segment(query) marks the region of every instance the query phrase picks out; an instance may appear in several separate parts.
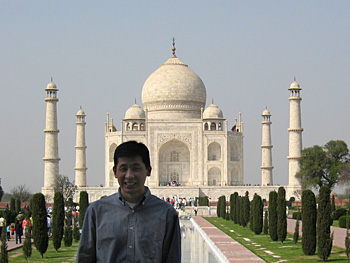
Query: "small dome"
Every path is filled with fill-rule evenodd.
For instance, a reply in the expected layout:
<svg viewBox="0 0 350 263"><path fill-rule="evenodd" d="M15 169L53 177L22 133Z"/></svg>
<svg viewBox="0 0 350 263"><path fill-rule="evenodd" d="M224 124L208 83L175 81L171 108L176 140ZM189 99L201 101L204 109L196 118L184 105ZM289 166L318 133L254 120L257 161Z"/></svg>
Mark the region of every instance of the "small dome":
<svg viewBox="0 0 350 263"><path fill-rule="evenodd" d="M85 112L80 108L76 115L79 116L86 116Z"/></svg>
<svg viewBox="0 0 350 263"><path fill-rule="evenodd" d="M126 112L125 115L125 119L144 119L145 117L145 113L143 109L138 105L136 103L130 107Z"/></svg>
<svg viewBox="0 0 350 263"><path fill-rule="evenodd" d="M206 119L219 118L223 118L223 114L221 110L216 106L217 105L211 104L205 110L203 114L203 118Z"/></svg>
<svg viewBox="0 0 350 263"><path fill-rule="evenodd" d="M290 86L289 90L293 89L294 90L300 90L301 89L299 83L294 80L292 84Z"/></svg>
<svg viewBox="0 0 350 263"><path fill-rule="evenodd" d="M50 83L48 83L46 90L57 90L56 84L51 80Z"/></svg>
<svg viewBox="0 0 350 263"><path fill-rule="evenodd" d="M270 112L267 108L263 111L262 116L271 116Z"/></svg>

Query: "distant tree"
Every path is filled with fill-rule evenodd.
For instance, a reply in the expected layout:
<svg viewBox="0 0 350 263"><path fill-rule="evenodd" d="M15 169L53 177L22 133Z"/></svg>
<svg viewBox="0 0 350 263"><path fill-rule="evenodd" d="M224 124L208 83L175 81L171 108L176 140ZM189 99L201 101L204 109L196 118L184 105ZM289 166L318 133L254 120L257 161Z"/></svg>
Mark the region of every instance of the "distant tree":
<svg viewBox="0 0 350 263"><path fill-rule="evenodd" d="M53 184L54 190L54 192L61 192L63 195L65 203L68 199L73 197L77 188L75 185L74 181L71 182L68 177L60 174L61 175L56 176L54 186Z"/></svg>
<svg viewBox="0 0 350 263"><path fill-rule="evenodd" d="M287 227L286 208L286 204L285 195L286 193L284 187L279 187L278 191L277 202L277 233L279 241L281 241L282 244L286 238L287 234Z"/></svg>
<svg viewBox="0 0 350 263"><path fill-rule="evenodd" d="M268 226L269 228L268 215L268 210L265 210L264 225L263 229L264 229L263 231L265 235L268 235L269 231Z"/></svg>
<svg viewBox="0 0 350 263"><path fill-rule="evenodd" d="M30 258L32 254L32 248L31 235L29 231L25 231L24 236L25 238L23 244L23 253L26 260L28 263L28 258Z"/></svg>
<svg viewBox="0 0 350 263"><path fill-rule="evenodd" d="M65 219L64 205L63 194L60 192L56 192L54 196L53 216L52 229L52 237L53 245L57 253L58 250L61 246L61 242L63 237L64 227L64 217Z"/></svg>
<svg viewBox="0 0 350 263"><path fill-rule="evenodd" d="M11 211L15 211L16 210L15 207L15 198L12 197L10 201L10 209Z"/></svg>
<svg viewBox="0 0 350 263"><path fill-rule="evenodd" d="M299 236L300 219L300 214L299 212L298 216L294 232L293 239L293 243L296 244L298 242Z"/></svg>
<svg viewBox="0 0 350 263"><path fill-rule="evenodd" d="M336 210L335 199L335 195L332 195L331 211L333 214Z"/></svg>
<svg viewBox="0 0 350 263"><path fill-rule="evenodd" d="M89 205L88 198L88 193L86 191L82 191L81 193L80 191L79 208L79 227L82 228L84 218L86 210Z"/></svg>
<svg viewBox="0 0 350 263"><path fill-rule="evenodd" d="M325 185L332 189L338 181L339 178L344 165L349 162L349 151L347 145L344 141L338 140L336 141L332 140L322 147L317 145L302 150L302 155L299 160L300 164L300 171L296 175L303 187L304 188L314 187L315 188L319 188Z"/></svg>
<svg viewBox="0 0 350 263"><path fill-rule="evenodd" d="M240 203L241 210L240 217L241 225L244 227L246 227L247 224L245 212L245 196L242 196L240 199L241 205Z"/></svg>
<svg viewBox="0 0 350 263"><path fill-rule="evenodd" d="M237 224L237 220L236 216L237 212L236 213L237 208L236 204L236 200L238 196L238 194L239 193L235 192L234 193L230 195L230 214L231 220L233 220L235 224Z"/></svg>
<svg viewBox="0 0 350 263"><path fill-rule="evenodd" d="M250 218L250 224L249 226L250 230L254 232L254 218L255 214L254 212L256 208L256 198L255 198L257 194L255 193L253 197L253 201L252 199L251 204L250 211L251 209Z"/></svg>
<svg viewBox="0 0 350 263"><path fill-rule="evenodd" d="M349 186L350 184L350 162L345 163L342 167L341 166L340 173L339 182L340 184Z"/></svg>
<svg viewBox="0 0 350 263"><path fill-rule="evenodd" d="M249 193L250 192L246 191L244 199L244 208L243 206L244 217L245 225L248 225L250 219L250 215L251 211L250 210L250 206Z"/></svg>
<svg viewBox="0 0 350 263"><path fill-rule="evenodd" d="M25 184L21 185L19 185L15 187L11 190L12 197L15 199L19 199L21 203L22 202L26 202L31 199L32 195L32 194L28 188L27 188Z"/></svg>
<svg viewBox="0 0 350 263"><path fill-rule="evenodd" d="M15 208L16 213L18 214L21 209L21 203L20 199L16 199L15 202L16 203Z"/></svg>
<svg viewBox="0 0 350 263"><path fill-rule="evenodd" d="M277 229L277 196L278 196L276 191L271 191L269 194L269 206L268 210L269 220L269 233L272 240L272 241L276 241L278 240Z"/></svg>
<svg viewBox="0 0 350 263"><path fill-rule="evenodd" d="M221 213L220 215L221 211L221 204L222 200L221 195L218 199L217 206L217 217L221 217Z"/></svg>
<svg viewBox="0 0 350 263"><path fill-rule="evenodd" d="M32 206L33 204L32 213L33 220L32 233L35 247L40 253L43 259L43 254L47 251L49 239L48 237L47 220L47 216L45 198L43 194L41 193L37 193L33 195L32 200Z"/></svg>
<svg viewBox="0 0 350 263"><path fill-rule="evenodd" d="M252 211L253 215L253 225L254 233L257 234L261 234L261 233L263 229L263 204L262 200L260 196L256 194L254 197L255 201L254 208Z"/></svg>
<svg viewBox="0 0 350 263"><path fill-rule="evenodd" d="M4 192L2 187L0 184L0 202L1 202L4 195Z"/></svg>
<svg viewBox="0 0 350 263"><path fill-rule="evenodd" d="M224 196L221 197L222 199L220 206L220 215L224 220L226 217L226 197Z"/></svg>
<svg viewBox="0 0 350 263"><path fill-rule="evenodd" d="M310 190L304 190L302 193L302 238L302 247L304 255L313 255L316 250L316 224L317 218L316 201L315 194Z"/></svg>
<svg viewBox="0 0 350 263"><path fill-rule="evenodd" d="M66 213L65 225L64 230L64 241L65 247L69 247L72 246L72 227L71 212L69 209Z"/></svg>
<svg viewBox="0 0 350 263"><path fill-rule="evenodd" d="M333 239L330 230L331 214L330 195L331 191L329 187L324 185L320 189L318 202L317 225L317 236L318 254L319 258L326 262L331 252L332 245Z"/></svg>
<svg viewBox="0 0 350 263"><path fill-rule="evenodd" d="M8 253L7 248L8 248L7 243L7 238L6 223L4 222L3 224L1 236L0 254L0 263L8 263L9 261Z"/></svg>

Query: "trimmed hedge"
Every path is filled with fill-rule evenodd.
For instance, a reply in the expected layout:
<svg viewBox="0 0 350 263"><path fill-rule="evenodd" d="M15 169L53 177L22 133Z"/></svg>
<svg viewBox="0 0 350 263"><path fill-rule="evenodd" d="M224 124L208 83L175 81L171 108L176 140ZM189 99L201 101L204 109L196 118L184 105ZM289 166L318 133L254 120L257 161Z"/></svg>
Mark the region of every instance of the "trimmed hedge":
<svg viewBox="0 0 350 263"><path fill-rule="evenodd" d="M345 216L341 216L339 219L339 227L344 228L348 227L346 226L347 216L349 219L349 224L350 222L350 216L348 216L344 215Z"/></svg>
<svg viewBox="0 0 350 263"><path fill-rule="evenodd" d="M345 216L347 214L347 210L344 208L340 208L336 210L335 210L332 217L334 221L335 220L340 220L338 219L342 216Z"/></svg>
<svg viewBox="0 0 350 263"><path fill-rule="evenodd" d="M292 214L292 218L297 220L298 218L299 215L299 219L302 220L302 213L300 212L295 212Z"/></svg>

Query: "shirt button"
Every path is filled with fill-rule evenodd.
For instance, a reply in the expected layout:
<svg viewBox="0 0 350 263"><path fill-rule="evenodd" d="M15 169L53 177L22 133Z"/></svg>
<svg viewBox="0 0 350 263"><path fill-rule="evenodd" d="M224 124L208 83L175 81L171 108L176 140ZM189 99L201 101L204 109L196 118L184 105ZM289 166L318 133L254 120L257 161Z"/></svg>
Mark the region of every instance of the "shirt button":
<svg viewBox="0 0 350 263"><path fill-rule="evenodd" d="M132 210L132 213L134 213L134 210Z"/></svg>
<svg viewBox="0 0 350 263"><path fill-rule="evenodd" d="M129 248L132 249L132 246L130 244Z"/></svg>
<svg viewBox="0 0 350 263"><path fill-rule="evenodd" d="M130 227L131 231L133 228L134 227Z"/></svg>

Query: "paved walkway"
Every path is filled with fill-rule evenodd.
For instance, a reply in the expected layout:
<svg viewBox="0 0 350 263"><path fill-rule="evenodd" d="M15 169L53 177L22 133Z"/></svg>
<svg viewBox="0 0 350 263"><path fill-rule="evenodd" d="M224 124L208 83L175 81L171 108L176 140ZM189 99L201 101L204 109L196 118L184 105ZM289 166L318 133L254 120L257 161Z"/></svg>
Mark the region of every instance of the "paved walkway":
<svg viewBox="0 0 350 263"><path fill-rule="evenodd" d="M223 232L201 217L195 216L197 217L192 217L196 224L197 223L207 236L222 253L226 257L228 261L225 261L230 263L237 262L266 262L252 252L239 243Z"/></svg>
<svg viewBox="0 0 350 263"><path fill-rule="evenodd" d="M12 238L8 241L7 242L7 247L8 249L6 250L10 251L15 250L15 249L23 247L23 243L24 239L22 239L22 244L16 244L15 239L16 238Z"/></svg>
<svg viewBox="0 0 350 263"><path fill-rule="evenodd" d="M334 232L333 246L334 246L345 249L345 245L346 229L332 226L331 228L331 232ZM288 219L287 222L287 232L293 234L295 230L296 221L298 220L292 219ZM302 223L300 220L299 235L302 236Z"/></svg>

